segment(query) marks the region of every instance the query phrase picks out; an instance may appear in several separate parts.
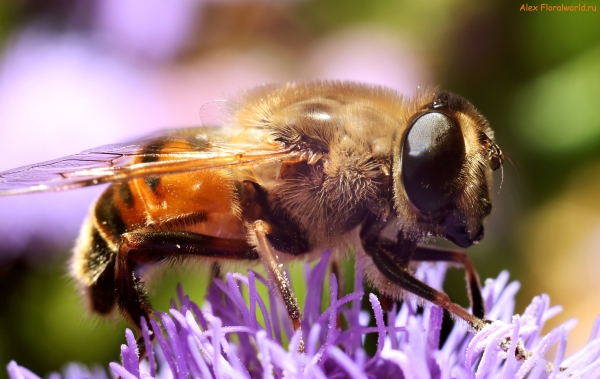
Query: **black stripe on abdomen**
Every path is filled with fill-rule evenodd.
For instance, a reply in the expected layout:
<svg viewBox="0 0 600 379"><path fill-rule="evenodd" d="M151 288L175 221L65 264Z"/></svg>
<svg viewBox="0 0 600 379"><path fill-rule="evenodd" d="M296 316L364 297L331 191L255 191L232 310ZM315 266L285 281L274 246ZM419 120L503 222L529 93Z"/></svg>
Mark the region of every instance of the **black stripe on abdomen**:
<svg viewBox="0 0 600 379"><path fill-rule="evenodd" d="M95 214L97 226L102 229L106 233L117 238L128 231L127 226L125 223L115 202L116 198L115 186L119 185L121 184L111 185L102 195L96 204L95 209Z"/></svg>

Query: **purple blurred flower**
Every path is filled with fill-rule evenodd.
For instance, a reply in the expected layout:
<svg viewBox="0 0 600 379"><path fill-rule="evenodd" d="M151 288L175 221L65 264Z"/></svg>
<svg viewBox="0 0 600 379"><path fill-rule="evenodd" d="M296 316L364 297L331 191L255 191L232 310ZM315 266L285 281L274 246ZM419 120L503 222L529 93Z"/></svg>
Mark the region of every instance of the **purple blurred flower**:
<svg viewBox="0 0 600 379"><path fill-rule="evenodd" d="M201 21L199 14L204 1L188 0L178 0L166 2L158 1L130 2L124 3L117 0L106 0L98 3L97 22L97 32L104 41L111 47L119 49L122 54L132 55L144 60L151 60L158 61L172 59L189 41L193 31Z"/></svg>
<svg viewBox="0 0 600 379"><path fill-rule="evenodd" d="M550 307L547 295L536 297L522 315L513 315L515 295L520 285L516 282L508 283L508 273L503 272L494 280L488 280L483 290L490 319L496 320L477 335L472 335L459 322L453 329L443 345L439 347L443 310L433 305L418 312L415 304L407 302L387 315L387 327L384 321L384 313L376 296L369 294L376 326L368 327L369 313L361 310L362 271L360 262L357 266L355 292L338 299L333 295L327 310L321 311L322 289L326 276L328 254L315 267L306 269L306 285L311 291L306 299L302 327L305 333L306 354L299 353L300 333L293 333L291 323L281 305L269 294L270 308L257 291L257 284L267 285L264 278L250 270L247 276L228 273L225 282L216 279L207 297L210 310L202 310L186 296L181 288L178 292L179 306L173 302L170 314L158 314L160 321L150 320L150 327L144 322L143 335L148 345L150 329L157 335L157 341L147 359L138 364L135 338L130 330L126 331L126 343L121 348L122 364L110 363L111 373L124 379L171 378L384 378L521 378L587 378L600 376L600 340L597 336L600 325L600 318L596 323L589 343L572 357L563 360L567 332L575 325L572 319L544 336L539 334L545 322L560 311L560 307ZM106 379L108 375L101 369L90 370L77 365L69 365L62 377L69 379L89 378ZM443 282L446 267L423 265L416 274L435 287ZM39 377L12 361L8 366L10 379L31 379ZM377 349L373 357L368 357L362 347L366 333L376 333L378 337ZM545 352L557 342L559 347L551 365L544 358ZM330 275L329 294L338 294L336 275ZM520 343L521 353L526 349L532 354L526 359L516 359L515 350ZM340 315L346 320L347 327L342 330L337 327ZM249 301L245 301L242 288L247 290ZM61 378L60 374L52 374L51 379Z"/></svg>

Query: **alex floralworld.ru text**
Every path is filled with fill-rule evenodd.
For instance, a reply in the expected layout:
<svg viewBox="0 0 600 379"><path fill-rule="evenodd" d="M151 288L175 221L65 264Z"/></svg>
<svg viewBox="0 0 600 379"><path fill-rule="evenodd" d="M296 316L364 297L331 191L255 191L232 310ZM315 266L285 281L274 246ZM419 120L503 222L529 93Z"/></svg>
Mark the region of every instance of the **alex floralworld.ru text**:
<svg viewBox="0 0 600 379"><path fill-rule="evenodd" d="M542 11L547 11L551 12L555 11L560 12L574 12L578 11L585 12L587 11L596 12L596 5L576 4L578 5L564 5L566 4L557 5L541 4L537 5L521 4L519 11L533 12Z"/></svg>

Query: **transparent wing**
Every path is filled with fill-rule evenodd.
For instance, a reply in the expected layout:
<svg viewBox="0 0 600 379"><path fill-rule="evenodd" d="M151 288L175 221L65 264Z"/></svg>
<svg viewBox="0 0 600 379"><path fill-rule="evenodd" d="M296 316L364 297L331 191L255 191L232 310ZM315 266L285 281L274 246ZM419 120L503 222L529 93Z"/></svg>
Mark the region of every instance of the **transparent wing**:
<svg viewBox="0 0 600 379"><path fill-rule="evenodd" d="M231 125L233 121L233 115L238 105L234 102L230 100L214 100L203 105L200 109L200 117L203 127L219 127L229 125Z"/></svg>
<svg viewBox="0 0 600 379"><path fill-rule="evenodd" d="M156 176L201 170L288 160L300 160L301 153L277 143L265 143L259 146L246 144L233 144L209 141L204 133L204 128L190 128L160 132L142 140L129 143L107 145L58 159L22 167L0 173L0 196L30 193L59 191L111 182L127 180L151 175Z"/></svg>

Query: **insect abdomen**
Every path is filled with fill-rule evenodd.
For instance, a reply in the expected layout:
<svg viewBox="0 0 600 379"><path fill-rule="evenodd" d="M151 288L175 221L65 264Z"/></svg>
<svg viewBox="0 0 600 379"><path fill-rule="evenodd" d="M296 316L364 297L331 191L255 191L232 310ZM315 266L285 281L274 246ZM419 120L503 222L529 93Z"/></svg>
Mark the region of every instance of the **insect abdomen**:
<svg viewBox="0 0 600 379"><path fill-rule="evenodd" d="M71 267L71 272L85 293L90 310L93 312L105 315L111 313L117 303L114 294L114 263L116 252L110 248L108 244L94 224L91 216L84 222L77 242L74 251Z"/></svg>
<svg viewBox="0 0 600 379"><path fill-rule="evenodd" d="M72 264L72 273L86 294L91 312L105 315L112 312L116 304L116 300L114 292L115 274L115 259L121 240L121 235L143 223L144 218L143 210L134 209L142 204L130 188L131 182L113 184L107 188L93 206L89 216L83 225L74 252Z"/></svg>

